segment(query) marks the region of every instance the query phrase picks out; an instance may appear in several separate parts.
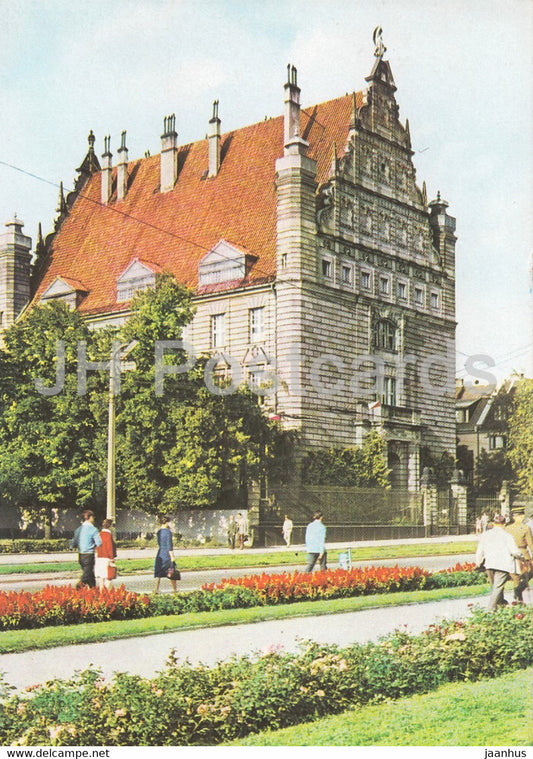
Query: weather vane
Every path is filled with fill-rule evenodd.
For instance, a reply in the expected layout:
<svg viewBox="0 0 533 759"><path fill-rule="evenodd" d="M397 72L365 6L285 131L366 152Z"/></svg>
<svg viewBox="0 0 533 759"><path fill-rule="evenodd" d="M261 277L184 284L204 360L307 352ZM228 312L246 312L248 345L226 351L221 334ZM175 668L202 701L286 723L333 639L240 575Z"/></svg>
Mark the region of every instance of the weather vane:
<svg viewBox="0 0 533 759"><path fill-rule="evenodd" d="M382 34L382 28L378 25L373 32L373 40L375 45L375 49L374 54L377 57L381 57L385 53L387 49L383 43Z"/></svg>

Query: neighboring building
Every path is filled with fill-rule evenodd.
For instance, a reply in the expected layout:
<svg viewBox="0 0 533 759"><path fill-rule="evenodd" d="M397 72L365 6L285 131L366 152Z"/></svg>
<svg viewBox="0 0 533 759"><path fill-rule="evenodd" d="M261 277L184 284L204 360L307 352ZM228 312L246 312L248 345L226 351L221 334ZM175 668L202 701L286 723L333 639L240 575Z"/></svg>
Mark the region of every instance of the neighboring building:
<svg viewBox="0 0 533 759"><path fill-rule="evenodd" d="M505 450L508 443L508 421L518 376L504 381L498 388L485 385L465 385L462 380L456 380L456 401L457 445L461 464L468 482L475 485L476 479L478 458L483 451L490 453Z"/></svg>
<svg viewBox="0 0 533 759"><path fill-rule="evenodd" d="M455 349L455 222L440 195L428 205L425 188L417 186L408 121L400 122L392 71L379 41L366 89L302 109L295 67L288 67L284 114L223 135L216 101L206 139L179 147L174 115L164 119L161 154L130 161L123 132L117 165L113 168L109 137L105 139L101 166L95 154L93 132L74 192L65 199L61 190L55 232L38 241L32 279L32 303L60 299L82 312L94 327L121 323L128 317L130 297L138 290L153 285L158 272L168 270L195 292L196 315L185 336L199 352L211 352L216 373L241 371L243 379L260 391L275 381L275 391L262 398L267 411L278 415L285 427L297 429L308 448L355 445L372 426L382 431L395 485L418 489L420 450L425 445L437 456L455 451L454 367ZM10 259L10 273L0 281L6 325L11 322L28 294L28 239L22 236L18 222L13 243L3 247L0 255Z"/></svg>

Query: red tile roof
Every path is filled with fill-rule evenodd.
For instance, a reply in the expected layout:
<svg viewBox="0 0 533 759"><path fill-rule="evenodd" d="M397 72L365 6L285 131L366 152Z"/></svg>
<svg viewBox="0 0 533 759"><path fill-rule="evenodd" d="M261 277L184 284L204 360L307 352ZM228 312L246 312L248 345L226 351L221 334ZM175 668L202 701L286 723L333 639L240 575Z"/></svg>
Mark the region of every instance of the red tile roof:
<svg viewBox="0 0 533 759"><path fill-rule="evenodd" d="M178 147L178 179L173 190L165 193L159 192L160 172L160 155L132 161L128 165L129 185L125 199L117 203L115 195L107 206L100 204L101 172L94 174L83 189L53 240L51 252L36 293L37 300L57 276L82 281L89 292L79 306L80 311L91 314L123 310L128 304L116 302L116 280L135 258L172 272L180 282L196 289L199 260L222 239L258 257L245 284L257 283L274 278L276 266L276 219L275 160L283 155L283 117L276 117L223 135L221 139L222 162L217 177L205 179L208 166L208 140ZM350 94L301 111L301 133L310 144L308 155L317 161L317 179L319 184L329 177L334 142L338 157L343 155L350 126L353 98ZM362 94L357 93L357 107L362 106ZM225 283L227 290L237 283Z"/></svg>

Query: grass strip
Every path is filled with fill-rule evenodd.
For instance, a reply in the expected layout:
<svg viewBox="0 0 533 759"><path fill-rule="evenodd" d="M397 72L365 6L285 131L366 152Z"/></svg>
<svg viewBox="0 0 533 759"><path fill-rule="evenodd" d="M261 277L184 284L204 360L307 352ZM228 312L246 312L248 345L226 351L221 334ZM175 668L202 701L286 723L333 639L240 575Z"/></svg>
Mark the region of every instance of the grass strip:
<svg viewBox="0 0 533 759"><path fill-rule="evenodd" d="M247 746L497 746L531 746L533 739L533 712L530 695L533 667L492 679L483 680L473 683L449 683L432 692L354 709L341 714L277 731L261 733L229 744Z"/></svg>
<svg viewBox="0 0 533 759"><path fill-rule="evenodd" d="M242 568L248 568L297 565L301 565L305 556L305 549L292 550L288 549L273 553L257 553L247 550L239 553L199 556L180 556L178 546L177 553L177 562L183 571ZM360 561L454 555L475 554L477 544L473 540L457 543L434 543L410 544L391 546L371 546L351 549L352 562ZM78 571L79 567L77 561L63 561L8 565L0 565L0 575L48 573ZM127 574L151 570L155 561L153 557L117 560L117 567L120 574ZM338 561L338 555L346 550L333 549L327 552L329 561L332 565Z"/></svg>
<svg viewBox="0 0 533 759"><path fill-rule="evenodd" d="M180 615L151 617L142 619L124 620L26 630L0 631L0 654L10 653L95 642L102 642L181 630L216 627L298 617L328 615L377 608L472 597L487 594L487 585L418 591L412 591L320 601L304 601L293 604L191 613Z"/></svg>

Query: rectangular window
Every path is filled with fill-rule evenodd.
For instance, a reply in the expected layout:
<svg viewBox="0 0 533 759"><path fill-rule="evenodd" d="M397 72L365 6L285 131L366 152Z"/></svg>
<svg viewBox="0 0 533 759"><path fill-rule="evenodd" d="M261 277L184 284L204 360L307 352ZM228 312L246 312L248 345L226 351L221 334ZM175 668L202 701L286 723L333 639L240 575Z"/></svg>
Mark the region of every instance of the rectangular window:
<svg viewBox="0 0 533 759"><path fill-rule="evenodd" d="M249 342L255 342L260 341L264 339L264 307L258 307L256 308L249 309Z"/></svg>
<svg viewBox="0 0 533 759"><path fill-rule="evenodd" d="M489 437L489 450L494 450L501 449L505 448L505 436L499 435L494 435Z"/></svg>
<svg viewBox="0 0 533 759"><path fill-rule="evenodd" d="M286 269L287 265L287 253L283 253L281 256L281 267L282 269Z"/></svg>
<svg viewBox="0 0 533 759"><path fill-rule="evenodd" d="M414 292L414 299L416 304L422 306L424 301L424 293L423 289L419 287L415 287Z"/></svg>
<svg viewBox="0 0 533 759"><path fill-rule="evenodd" d="M352 283L352 268L344 264L341 269L341 278L342 284L351 285Z"/></svg>
<svg viewBox="0 0 533 759"><path fill-rule="evenodd" d="M211 347L214 348L225 346L225 313L211 315Z"/></svg>
<svg viewBox="0 0 533 759"><path fill-rule="evenodd" d="M456 422L459 423L465 423L469 421L469 409L457 409L456 412Z"/></svg>
<svg viewBox="0 0 533 759"><path fill-rule="evenodd" d="M322 261L322 275L326 278L331 278L332 276L332 265L331 261L324 259Z"/></svg>
<svg viewBox="0 0 533 759"><path fill-rule="evenodd" d="M383 295L387 295L387 297L390 293L390 281L388 278L384 277L380 277L380 294Z"/></svg>
<svg viewBox="0 0 533 759"><path fill-rule="evenodd" d="M432 309L439 309L440 303L439 293L433 292L432 291L430 300Z"/></svg>
<svg viewBox="0 0 533 759"><path fill-rule="evenodd" d="M398 282L397 287L397 293L398 299L403 300L407 300L407 284L404 282Z"/></svg>
<svg viewBox="0 0 533 759"><path fill-rule="evenodd" d="M370 272L365 271L361 271L361 288L363 289L370 290L371 288L371 277Z"/></svg>
<svg viewBox="0 0 533 759"><path fill-rule="evenodd" d="M383 392L382 401L385 405L392 406L396 406L396 378L392 377L384 377L383 382Z"/></svg>

